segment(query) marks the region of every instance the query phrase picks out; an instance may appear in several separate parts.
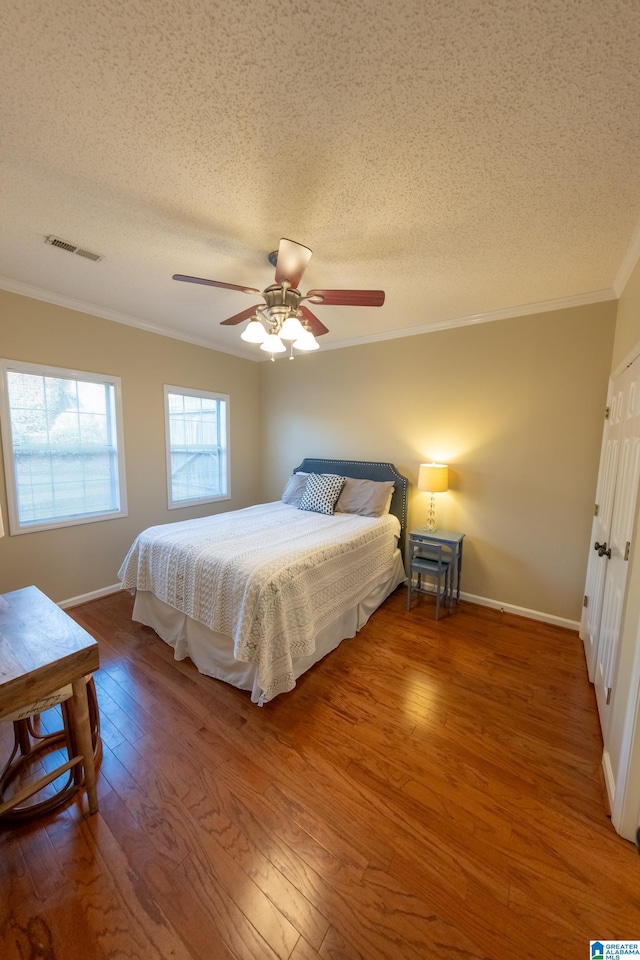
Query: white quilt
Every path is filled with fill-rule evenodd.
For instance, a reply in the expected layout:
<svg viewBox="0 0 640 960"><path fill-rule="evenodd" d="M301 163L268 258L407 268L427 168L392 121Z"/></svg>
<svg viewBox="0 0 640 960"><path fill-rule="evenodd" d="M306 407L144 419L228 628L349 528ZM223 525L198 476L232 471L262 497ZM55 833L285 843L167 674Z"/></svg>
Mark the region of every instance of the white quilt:
<svg viewBox="0 0 640 960"><path fill-rule="evenodd" d="M373 585L390 570L401 526L393 515L371 518L345 514L329 516L299 510L279 501L204 518L152 527L137 536L118 573L124 589L149 591L164 602L215 631L231 636L236 660L256 663L264 702L295 686L292 660L313 653L315 634L368 595Z"/></svg>

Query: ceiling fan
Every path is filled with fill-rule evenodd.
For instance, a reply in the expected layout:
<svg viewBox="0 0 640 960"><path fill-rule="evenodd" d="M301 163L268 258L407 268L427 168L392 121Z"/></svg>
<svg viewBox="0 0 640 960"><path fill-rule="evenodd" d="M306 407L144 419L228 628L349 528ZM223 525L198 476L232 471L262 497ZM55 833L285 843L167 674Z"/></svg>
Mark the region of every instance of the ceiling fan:
<svg viewBox="0 0 640 960"><path fill-rule="evenodd" d="M319 348L316 338L328 332L327 328L302 302L332 306L383 306L386 294L381 290L343 290L313 289L302 295L298 287L313 252L307 247L294 241L282 238L278 250L269 254L269 260L275 268L275 282L264 290L220 281L175 274L172 279L233 290L262 297L265 304L257 304L221 322L221 325L235 325L250 320L240 337L245 341L258 344L275 359L274 354L287 351L283 341L290 341L292 359L294 350L313 350ZM266 330L263 321L268 325Z"/></svg>

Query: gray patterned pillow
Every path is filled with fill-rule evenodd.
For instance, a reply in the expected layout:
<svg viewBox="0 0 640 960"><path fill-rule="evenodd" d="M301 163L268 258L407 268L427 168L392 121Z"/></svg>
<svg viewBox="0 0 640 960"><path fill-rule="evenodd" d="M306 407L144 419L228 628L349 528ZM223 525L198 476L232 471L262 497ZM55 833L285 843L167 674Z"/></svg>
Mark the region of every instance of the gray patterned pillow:
<svg viewBox="0 0 640 960"><path fill-rule="evenodd" d="M310 473L308 477L304 491L298 509L330 515L334 514L334 508L346 479L345 477L336 475L323 475Z"/></svg>

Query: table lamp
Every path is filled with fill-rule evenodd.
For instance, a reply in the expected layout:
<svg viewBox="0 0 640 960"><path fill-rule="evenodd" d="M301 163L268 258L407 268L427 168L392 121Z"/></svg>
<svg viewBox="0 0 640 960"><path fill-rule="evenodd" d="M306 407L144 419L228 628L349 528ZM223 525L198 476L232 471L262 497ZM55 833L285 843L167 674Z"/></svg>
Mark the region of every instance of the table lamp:
<svg viewBox="0 0 640 960"><path fill-rule="evenodd" d="M448 466L444 464L432 463L420 464L418 482L418 489L429 493L430 497L426 528L430 532L436 531L435 514L435 499L434 494L448 491Z"/></svg>

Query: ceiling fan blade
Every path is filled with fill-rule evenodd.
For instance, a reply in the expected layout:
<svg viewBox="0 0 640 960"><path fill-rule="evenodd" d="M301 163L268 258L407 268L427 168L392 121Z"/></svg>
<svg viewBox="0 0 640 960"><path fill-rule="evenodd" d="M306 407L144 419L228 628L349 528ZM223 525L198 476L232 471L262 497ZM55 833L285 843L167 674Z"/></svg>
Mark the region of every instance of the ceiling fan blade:
<svg viewBox="0 0 640 960"><path fill-rule="evenodd" d="M317 337L329 332L328 328L309 310L304 306L299 306L298 311L301 317L301 321L310 331L315 337Z"/></svg>
<svg viewBox="0 0 640 960"><path fill-rule="evenodd" d="M225 289L236 290L246 293L253 294L262 294L259 289L225 282L176 274L172 278L175 280L207 285Z"/></svg>
<svg viewBox="0 0 640 960"><path fill-rule="evenodd" d="M375 307L382 306L385 300L385 293L381 290L309 290L305 298L311 302L326 305L365 306Z"/></svg>
<svg viewBox="0 0 640 960"><path fill-rule="evenodd" d="M259 305L253 306L221 322L221 325L236 325L248 319L254 315L258 307L263 305Z"/></svg>
<svg viewBox="0 0 640 960"><path fill-rule="evenodd" d="M279 245L275 278L276 283L281 283L286 280L290 283L293 288L297 289L305 269L311 259L312 251L305 246L282 237Z"/></svg>

